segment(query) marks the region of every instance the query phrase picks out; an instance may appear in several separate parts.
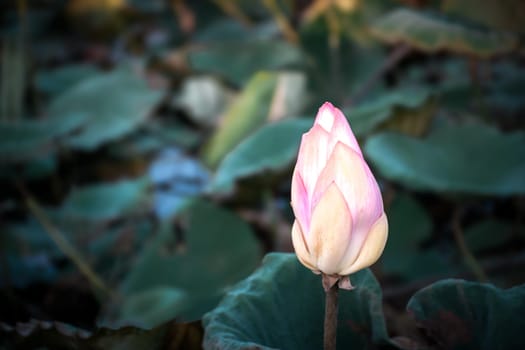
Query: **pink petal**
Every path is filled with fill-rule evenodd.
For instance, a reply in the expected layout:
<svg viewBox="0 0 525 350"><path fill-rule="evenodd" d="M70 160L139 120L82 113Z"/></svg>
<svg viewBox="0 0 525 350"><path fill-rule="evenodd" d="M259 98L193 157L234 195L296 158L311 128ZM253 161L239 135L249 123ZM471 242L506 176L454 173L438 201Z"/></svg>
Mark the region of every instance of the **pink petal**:
<svg viewBox="0 0 525 350"><path fill-rule="evenodd" d="M385 247L388 235L388 222L385 212L380 217L374 224L367 235L365 240L359 250L357 257L350 256L350 252L343 259L341 274L346 275L350 274L370 266L378 260Z"/></svg>
<svg viewBox="0 0 525 350"><path fill-rule="evenodd" d="M369 168L365 160L356 152L351 148L339 141L335 147L319 177L312 198L313 206L320 193L334 180L341 190L352 212L364 211L368 213L372 216L370 224L376 221L383 212L382 196L376 181Z"/></svg>
<svg viewBox="0 0 525 350"><path fill-rule="evenodd" d="M319 125L326 131L330 133L333 127L335 115L334 110L334 106L329 102L325 102L319 109L315 119L314 124Z"/></svg>
<svg viewBox="0 0 525 350"><path fill-rule="evenodd" d="M361 150L348 122L341 110L335 107L329 102L325 102L320 108L315 120L315 124L319 125L328 132L330 133L330 138L332 141L332 147L336 142L341 141L356 151L357 153L362 154Z"/></svg>
<svg viewBox="0 0 525 350"><path fill-rule="evenodd" d="M344 197L336 184L332 183L328 188L313 211L310 224L310 232L306 239L311 257L317 261L316 266L322 272L329 275L338 274L342 259L350 242L350 234L352 230L352 218L346 203Z"/></svg>
<svg viewBox="0 0 525 350"><path fill-rule="evenodd" d="M307 192L302 178L299 172L295 169L292 177L291 196L291 205L295 216L298 221L303 229L308 232L309 228L310 214L310 203L309 196Z"/></svg>
<svg viewBox="0 0 525 350"><path fill-rule="evenodd" d="M310 269L316 272L318 271L314 261L313 261L307 245L306 244L306 240L303 232L299 223L295 221L292 227L292 243L297 256L301 263Z"/></svg>
<svg viewBox="0 0 525 350"><path fill-rule="evenodd" d="M362 153L359 145L344 114L337 108L333 108L334 117L334 124L331 132L331 136L336 140L342 142L354 150L358 154L362 155Z"/></svg>
<svg viewBox="0 0 525 350"><path fill-rule="evenodd" d="M310 204L313 208L327 190L331 183L335 182L342 193L352 216L352 243L347 254L351 257L355 258L372 225L376 222L383 212L382 198L378 186L367 165L363 158L351 148L340 142L336 144L336 146L325 167L319 176Z"/></svg>
<svg viewBox="0 0 525 350"><path fill-rule="evenodd" d="M329 155L329 135L319 124L315 124L308 132L303 135L298 155L297 163L295 168L301 176L307 193L311 196L316 180L322 169L325 165Z"/></svg>

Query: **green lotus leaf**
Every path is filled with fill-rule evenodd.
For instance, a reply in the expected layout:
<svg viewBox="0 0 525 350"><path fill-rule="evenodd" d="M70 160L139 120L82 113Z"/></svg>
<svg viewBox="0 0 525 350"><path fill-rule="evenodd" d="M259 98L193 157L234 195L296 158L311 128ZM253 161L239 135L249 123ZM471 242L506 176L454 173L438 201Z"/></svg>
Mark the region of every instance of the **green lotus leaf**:
<svg viewBox="0 0 525 350"><path fill-rule="evenodd" d="M419 291L409 300L407 308L415 317L418 323L433 340L445 349L477 350L482 349L521 349L525 343L525 335L523 331L525 325L525 321L522 316L525 311L525 284L504 290L489 284L484 284L459 280L441 280Z"/></svg>
<svg viewBox="0 0 525 350"><path fill-rule="evenodd" d="M443 126L424 139L418 139L394 133L381 133L370 137L365 145L365 152L371 162L378 170L380 174L391 180L417 190L440 192L448 192L483 195L508 195L525 193L525 132L503 133L493 128L480 124L456 126L452 125Z"/></svg>
<svg viewBox="0 0 525 350"><path fill-rule="evenodd" d="M241 349L321 349L323 336L324 300L325 295L320 276L316 275L299 263L295 254L271 253L266 256L261 267L248 278L241 282L230 291L216 308L204 316L203 323L205 330L204 348L208 350L228 349L232 350ZM362 349L371 347L378 344L390 344L382 312L381 289L370 270L365 269L350 276L355 289L351 291L341 290L339 296L338 332L337 337L338 347Z"/></svg>
<svg viewBox="0 0 525 350"><path fill-rule="evenodd" d="M495 55L507 53L515 49L518 44L518 39L515 35L493 31L468 25L445 17L441 15L425 13L407 9L398 9L377 20L371 27L372 33L380 40L390 44L403 43L426 52L435 52L444 50L467 55L471 55L482 58L488 58Z"/></svg>

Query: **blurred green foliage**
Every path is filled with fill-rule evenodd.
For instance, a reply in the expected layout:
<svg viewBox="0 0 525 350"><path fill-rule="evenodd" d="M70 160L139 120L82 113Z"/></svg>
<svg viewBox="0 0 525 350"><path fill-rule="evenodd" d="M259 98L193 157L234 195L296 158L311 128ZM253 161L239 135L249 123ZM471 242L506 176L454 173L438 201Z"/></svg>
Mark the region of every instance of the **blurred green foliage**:
<svg viewBox="0 0 525 350"><path fill-rule="evenodd" d="M144 0L74 0L57 2L21 0L0 5L0 231L0 346L10 349L37 346L61 348L169 349L316 348L320 348L322 291L319 278L298 264L293 255L264 253L291 250L290 176L302 134L309 128L319 106L328 99L344 111L381 188L390 225L389 240L382 259L371 269L350 276L357 289L341 296L340 343L348 347L377 346L402 349L457 348L523 348L523 302L525 155L525 80L522 39L524 6L522 1L420 0L259 0L148 1ZM479 279L476 283L444 278Z"/></svg>

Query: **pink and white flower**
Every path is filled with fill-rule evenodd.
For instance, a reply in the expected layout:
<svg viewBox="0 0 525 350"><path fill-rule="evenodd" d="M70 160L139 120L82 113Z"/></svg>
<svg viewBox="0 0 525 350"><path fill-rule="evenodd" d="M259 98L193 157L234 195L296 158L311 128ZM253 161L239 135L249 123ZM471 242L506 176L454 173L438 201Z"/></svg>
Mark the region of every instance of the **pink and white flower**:
<svg viewBox="0 0 525 350"><path fill-rule="evenodd" d="M351 289L352 287L347 276L371 265L380 257L385 246L388 234L388 222L383 207L382 197L378 185L365 160L355 137L343 113L327 101L319 110L313 126L308 132L303 135L292 180L291 203L296 218L292 230L292 241L299 261L314 272L323 274L323 285L328 288L338 281L341 288Z"/></svg>

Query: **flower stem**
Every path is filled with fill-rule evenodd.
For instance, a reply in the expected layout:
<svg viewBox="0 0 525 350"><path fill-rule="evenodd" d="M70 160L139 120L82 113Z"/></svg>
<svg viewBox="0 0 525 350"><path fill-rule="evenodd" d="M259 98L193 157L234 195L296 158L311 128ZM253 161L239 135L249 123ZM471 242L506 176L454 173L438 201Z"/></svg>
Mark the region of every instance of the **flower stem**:
<svg viewBox="0 0 525 350"><path fill-rule="evenodd" d="M79 270L82 275L89 281L94 288L97 295L103 298L116 298L115 294L103 281L88 264L79 251L73 244L69 242L65 236L51 221L45 212L34 198L28 193L23 185L17 181L16 184L23 196L27 207L44 229L45 231L51 239L58 247L73 263Z"/></svg>
<svg viewBox="0 0 525 350"><path fill-rule="evenodd" d="M483 269L469 248L464 238L464 234L461 225L461 220L462 212L461 208L457 208L454 212L452 220L452 231L457 244L461 254L466 264L471 270L476 279L481 282L487 282L488 278Z"/></svg>
<svg viewBox="0 0 525 350"><path fill-rule="evenodd" d="M324 350L335 350L336 348L337 325L338 303L338 285L336 282L331 288L326 291L325 311L324 330Z"/></svg>

